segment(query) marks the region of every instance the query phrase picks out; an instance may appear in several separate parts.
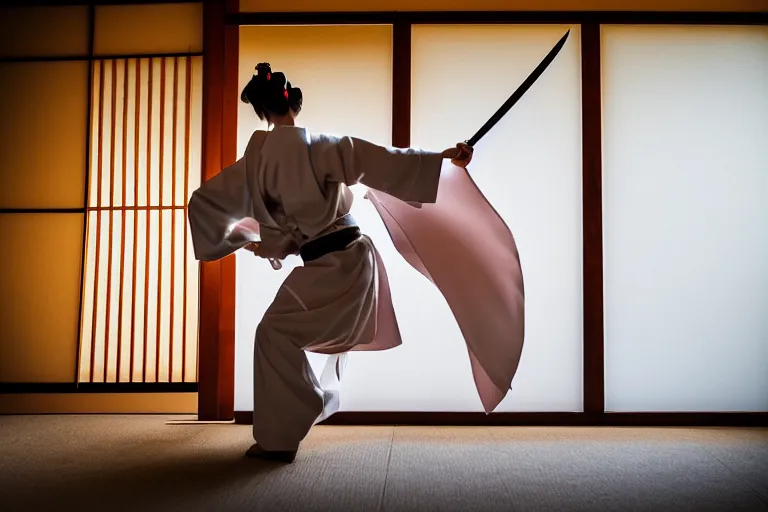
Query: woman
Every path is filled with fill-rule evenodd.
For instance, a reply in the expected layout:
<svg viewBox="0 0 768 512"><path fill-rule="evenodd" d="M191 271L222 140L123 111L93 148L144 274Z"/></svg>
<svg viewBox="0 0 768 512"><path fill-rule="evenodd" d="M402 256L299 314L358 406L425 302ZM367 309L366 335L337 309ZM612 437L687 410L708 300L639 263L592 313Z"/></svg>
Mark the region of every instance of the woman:
<svg viewBox="0 0 768 512"><path fill-rule="evenodd" d="M242 158L198 189L189 201L189 216L195 253L198 260L216 260L244 247L277 265L288 255L299 254L305 264L291 271L257 328L254 359L254 416L253 434L256 444L247 451L248 456L288 462L294 461L299 445L313 425L338 410L338 395L328 390L340 378L341 362L339 356L353 350L384 350L401 344L384 267L372 241L359 230L349 213L353 196L348 187L358 182L408 203L433 203L436 199L442 163L446 158L464 169L472 159L472 149L461 143L440 153L410 149L385 148L357 138L320 135L294 125L302 106L302 93L280 73L272 73L269 64L261 63L240 96L242 101L251 105L259 119L268 121L272 131L255 131ZM306 359L305 350L334 356L318 380Z"/></svg>

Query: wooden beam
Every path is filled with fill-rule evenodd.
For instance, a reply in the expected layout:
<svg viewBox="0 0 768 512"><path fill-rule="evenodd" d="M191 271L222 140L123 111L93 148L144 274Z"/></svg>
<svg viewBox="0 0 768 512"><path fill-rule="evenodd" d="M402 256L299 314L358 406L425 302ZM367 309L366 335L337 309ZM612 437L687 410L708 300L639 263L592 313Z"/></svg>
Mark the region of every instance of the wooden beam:
<svg viewBox="0 0 768 512"><path fill-rule="evenodd" d="M686 413L576 413L562 412L540 413L493 413L489 415L478 412L338 412L319 425L378 425L431 426L504 426L617 427L702 427L722 426L763 427L768 426L768 413L737 412L733 413L702 412ZM236 411L235 422L239 424L252 424L253 417L251 411Z"/></svg>
<svg viewBox="0 0 768 512"><path fill-rule="evenodd" d="M643 11L524 11L504 10L502 11L412 11L362 12L256 12L233 13L226 16L226 25L313 25L336 24L396 24L400 23L421 24L575 24L686 24L709 25L768 25L768 12Z"/></svg>
<svg viewBox="0 0 768 512"><path fill-rule="evenodd" d="M14 383L0 383L0 395L7 394L62 394L85 393L194 393L198 391L198 383L183 383L161 382L157 383L131 382L119 382L75 383L55 382L51 383L39 382L18 382Z"/></svg>

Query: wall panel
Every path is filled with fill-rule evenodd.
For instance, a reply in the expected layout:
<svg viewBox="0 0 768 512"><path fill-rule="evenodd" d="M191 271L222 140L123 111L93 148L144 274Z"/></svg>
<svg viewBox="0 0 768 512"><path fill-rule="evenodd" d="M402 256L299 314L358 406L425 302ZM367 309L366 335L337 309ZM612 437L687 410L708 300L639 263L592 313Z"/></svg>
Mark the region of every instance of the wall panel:
<svg viewBox="0 0 768 512"><path fill-rule="evenodd" d="M42 57L87 56L89 52L88 43L88 6L67 6L66 7L26 8L0 8L0 57Z"/></svg>
<svg viewBox="0 0 768 512"><path fill-rule="evenodd" d="M582 411L582 272L580 35L579 27L507 25L495 26L421 26L413 27L412 76L412 146L440 149L471 137L523 81L569 28L572 33L557 58L514 108L477 145L469 173L511 229L518 243L526 291L526 339L519 368L510 393L497 411ZM408 365L398 369L409 373L402 380L403 389L412 388L407 402L413 410L480 411L463 339L447 306L429 283L414 277L407 287L393 289L394 300L406 301L406 294L419 297L412 310L420 313L403 319L403 329L410 337Z"/></svg>
<svg viewBox="0 0 768 512"><path fill-rule="evenodd" d="M196 52L202 52L202 3L170 3L155 5L105 5L96 7L94 43L94 51L96 55L121 55Z"/></svg>
<svg viewBox="0 0 768 512"><path fill-rule="evenodd" d="M768 201L768 27L641 27L611 26L603 28L605 335L606 408L611 411L768 411Z"/></svg>
<svg viewBox="0 0 768 512"><path fill-rule="evenodd" d="M82 208L84 199L88 113L88 62L50 62L0 63L0 118L5 126L0 142L0 208Z"/></svg>
<svg viewBox="0 0 768 512"><path fill-rule="evenodd" d="M82 256L83 214L0 214L0 238L5 248L0 254L0 335L0 382L73 382L76 362Z"/></svg>

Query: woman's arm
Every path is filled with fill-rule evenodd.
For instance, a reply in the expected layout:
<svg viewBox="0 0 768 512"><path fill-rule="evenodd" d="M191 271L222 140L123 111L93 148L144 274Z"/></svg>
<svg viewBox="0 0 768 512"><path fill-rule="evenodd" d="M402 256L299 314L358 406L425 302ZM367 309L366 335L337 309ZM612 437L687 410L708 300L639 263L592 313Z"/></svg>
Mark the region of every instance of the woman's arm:
<svg viewBox="0 0 768 512"><path fill-rule="evenodd" d="M188 203L187 214L189 222L193 248L196 259L203 261L211 261L220 259L232 253L250 240L241 236L240 231L235 231L237 222L252 215L250 198L245 177L245 161L240 159L217 175L202 184L192 195Z"/></svg>
<svg viewBox="0 0 768 512"><path fill-rule="evenodd" d="M450 159L457 165L466 166L471 159L472 150L463 143L439 153L412 148L404 149L383 147L364 140L351 137L334 137L319 135L312 138L310 151L313 167L319 179L337 181L350 185L361 183L373 189L387 193L404 201L422 203L430 203L436 200L438 183L443 160Z"/></svg>

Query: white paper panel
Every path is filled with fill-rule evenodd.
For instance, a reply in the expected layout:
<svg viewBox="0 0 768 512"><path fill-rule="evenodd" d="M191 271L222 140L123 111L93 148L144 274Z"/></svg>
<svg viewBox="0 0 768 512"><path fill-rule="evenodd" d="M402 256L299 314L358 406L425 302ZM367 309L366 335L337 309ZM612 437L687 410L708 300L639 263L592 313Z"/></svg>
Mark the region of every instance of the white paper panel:
<svg viewBox="0 0 768 512"><path fill-rule="evenodd" d="M568 41L552 65L502 121L477 145L470 173L514 233L520 253L526 289L526 338L520 366L511 391L498 411L582 411L582 274L580 39L579 27L572 27ZM563 26L415 26L413 32L412 144L439 149L471 137L530 73L569 27ZM398 376L402 389L409 388L408 409L467 411L482 411L473 383L463 340L448 308L428 285L419 281L409 294L402 285L394 290L396 300L411 295L418 297L419 316L408 317L403 323L404 333L420 339L408 348L411 371Z"/></svg>
<svg viewBox="0 0 768 512"><path fill-rule="evenodd" d="M603 27L605 328L606 408L612 411L768 411L768 125L768 30L764 27Z"/></svg>

